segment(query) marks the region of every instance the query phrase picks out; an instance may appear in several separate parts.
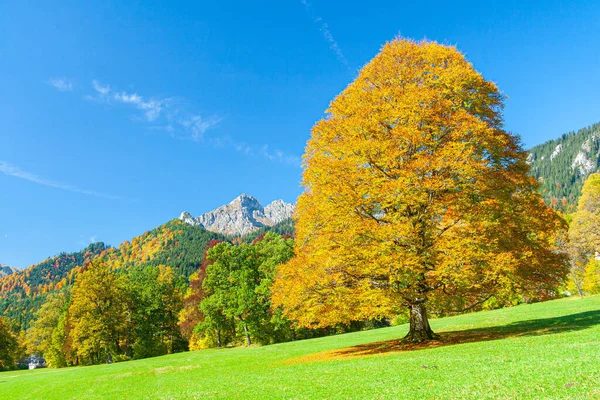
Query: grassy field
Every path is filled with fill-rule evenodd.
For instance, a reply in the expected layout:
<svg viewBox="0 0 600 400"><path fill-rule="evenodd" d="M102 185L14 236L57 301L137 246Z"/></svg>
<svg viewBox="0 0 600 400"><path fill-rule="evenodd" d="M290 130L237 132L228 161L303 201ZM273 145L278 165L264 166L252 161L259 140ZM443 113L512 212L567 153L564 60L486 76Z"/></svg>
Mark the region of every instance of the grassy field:
<svg viewBox="0 0 600 400"><path fill-rule="evenodd" d="M406 334L407 326L401 326L262 347L198 351L110 365L0 373L0 399L116 399L153 398L160 399L247 398L268 399L363 398L367 399L514 398L548 399L565 398L600 398L600 296L581 299L573 298L486 312L475 313L431 321L433 328L446 339L443 345L409 349L398 345L397 339Z"/></svg>

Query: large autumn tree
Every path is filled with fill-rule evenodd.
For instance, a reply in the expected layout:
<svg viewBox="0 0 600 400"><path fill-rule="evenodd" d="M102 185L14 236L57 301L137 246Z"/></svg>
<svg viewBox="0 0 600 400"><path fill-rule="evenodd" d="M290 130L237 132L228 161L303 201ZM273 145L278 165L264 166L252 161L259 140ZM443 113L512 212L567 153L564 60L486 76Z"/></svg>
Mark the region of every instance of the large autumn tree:
<svg viewBox="0 0 600 400"><path fill-rule="evenodd" d="M494 296L497 303L514 299L514 295L550 296L564 278L568 268L564 255L554 250L552 240L555 231L565 228L563 221L543 203L537 191L537 182L529 176L526 155L517 137L504 130L502 116L503 97L496 85L485 80L456 48L425 41L419 43L398 39L386 44L378 55L360 71L359 76L329 105L328 117L315 124L304 157L303 193L297 205L295 257L279 268L273 295L274 305L283 307L288 317L307 327L322 327L359 320L389 317L409 307L410 329L405 341L422 341L436 337L429 326L427 307L450 311L460 311L475 307Z"/></svg>

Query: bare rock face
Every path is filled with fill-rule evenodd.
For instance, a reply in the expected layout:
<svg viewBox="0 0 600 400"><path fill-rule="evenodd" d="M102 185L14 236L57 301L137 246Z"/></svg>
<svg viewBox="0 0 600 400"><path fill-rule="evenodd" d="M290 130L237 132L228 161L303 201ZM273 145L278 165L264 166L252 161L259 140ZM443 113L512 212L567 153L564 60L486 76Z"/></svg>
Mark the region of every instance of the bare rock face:
<svg viewBox="0 0 600 400"><path fill-rule="evenodd" d="M287 203L282 200L275 200L264 208L265 217L272 221L273 225L278 223L292 216L295 210L295 206L293 204Z"/></svg>
<svg viewBox="0 0 600 400"><path fill-rule="evenodd" d="M206 213L194 218L187 212L183 212L180 217L180 220L191 225L201 226L210 231L231 235L244 235L254 231L264 226L272 226L292 216L295 206L280 200L276 200L264 207L259 203L257 199L246 194L242 194L228 204L222 206L210 212Z"/></svg>

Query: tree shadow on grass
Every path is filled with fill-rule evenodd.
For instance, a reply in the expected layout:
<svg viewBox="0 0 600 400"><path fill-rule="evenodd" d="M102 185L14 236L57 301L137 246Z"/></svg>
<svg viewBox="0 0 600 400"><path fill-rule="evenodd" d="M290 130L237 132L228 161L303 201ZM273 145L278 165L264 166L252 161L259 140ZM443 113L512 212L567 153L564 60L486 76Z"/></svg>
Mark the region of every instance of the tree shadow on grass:
<svg viewBox="0 0 600 400"><path fill-rule="evenodd" d="M550 318L520 321L500 326L453 331L438 332L440 339L422 343L402 343L400 339L369 343L307 355L288 360L289 363L298 363L317 361L321 361L388 354L398 352L426 349L459 344L503 339L512 337L535 336L561 333L586 329L595 325L600 325L600 310L597 310Z"/></svg>

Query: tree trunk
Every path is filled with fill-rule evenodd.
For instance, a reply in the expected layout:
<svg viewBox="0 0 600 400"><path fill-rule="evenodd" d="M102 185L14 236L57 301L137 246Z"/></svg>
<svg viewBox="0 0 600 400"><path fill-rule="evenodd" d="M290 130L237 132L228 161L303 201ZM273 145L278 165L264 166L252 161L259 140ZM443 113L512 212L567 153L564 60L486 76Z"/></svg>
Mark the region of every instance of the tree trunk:
<svg viewBox="0 0 600 400"><path fill-rule="evenodd" d="M109 349L106 349L107 358L107 362L108 364L112 364L113 360L112 359L112 355Z"/></svg>
<svg viewBox="0 0 600 400"><path fill-rule="evenodd" d="M293 328L291 331L291 340L294 341L295 341L296 338L295 331Z"/></svg>
<svg viewBox="0 0 600 400"><path fill-rule="evenodd" d="M250 346L251 344L250 336L249 333L248 328L246 323L244 323L243 326L244 326L244 330L246 338L247 346Z"/></svg>
<svg viewBox="0 0 600 400"><path fill-rule="evenodd" d="M217 347L221 347L221 334L220 329L218 329L216 330L217 336Z"/></svg>
<svg viewBox="0 0 600 400"><path fill-rule="evenodd" d="M425 302L418 302L409 306L410 316L410 328L408 333L402 340L403 343L419 343L431 340L439 339L439 336L433 332L429 324Z"/></svg>

